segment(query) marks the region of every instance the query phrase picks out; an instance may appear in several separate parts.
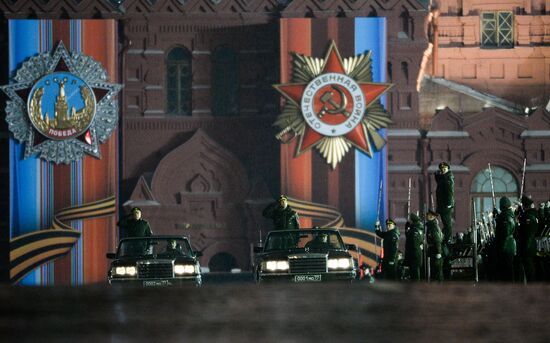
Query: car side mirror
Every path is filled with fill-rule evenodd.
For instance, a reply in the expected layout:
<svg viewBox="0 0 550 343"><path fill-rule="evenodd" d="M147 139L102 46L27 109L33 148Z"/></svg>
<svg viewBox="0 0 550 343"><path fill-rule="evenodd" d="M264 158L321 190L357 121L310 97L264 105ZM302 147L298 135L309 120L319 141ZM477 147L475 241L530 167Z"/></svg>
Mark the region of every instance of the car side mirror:
<svg viewBox="0 0 550 343"><path fill-rule="evenodd" d="M114 259L116 258L116 254L114 253L107 253L106 256L108 259Z"/></svg>
<svg viewBox="0 0 550 343"><path fill-rule="evenodd" d="M199 257L203 256L203 252L201 251L195 251L194 254L195 252L195 257Z"/></svg>
<svg viewBox="0 0 550 343"><path fill-rule="evenodd" d="M354 251L356 251L357 253L358 250L356 245L354 244L346 244L346 246L347 250Z"/></svg>
<svg viewBox="0 0 550 343"><path fill-rule="evenodd" d="M263 247L261 246L256 246L253 248L253 252L255 253L259 253L263 252Z"/></svg>

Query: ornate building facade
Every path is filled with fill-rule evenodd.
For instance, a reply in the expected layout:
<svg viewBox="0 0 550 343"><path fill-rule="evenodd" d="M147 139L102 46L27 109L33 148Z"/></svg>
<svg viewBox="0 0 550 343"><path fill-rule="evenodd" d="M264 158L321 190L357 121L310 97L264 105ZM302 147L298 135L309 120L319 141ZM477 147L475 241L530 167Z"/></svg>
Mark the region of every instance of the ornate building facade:
<svg viewBox="0 0 550 343"><path fill-rule="evenodd" d="M339 47L350 56L352 44L345 19L364 17L385 18L387 51L386 80L394 84L385 103L393 123L387 132L388 144L387 214L403 224L406 218L409 178L412 184L411 210L425 211L430 205L435 186L432 174L440 161L449 161L456 178L456 231L464 231L473 218L472 202L476 202L478 211L488 210L486 167L489 161L499 182L497 195L514 196L520 187L523 159L528 158L524 190L538 202L548 199L550 185L545 178L550 169L545 151L550 143L550 120L546 108L550 73L548 31L547 1L504 1L489 6L480 1L440 0L429 6L426 1L412 0L351 1L343 0L230 0L18 1L2 2L3 22L0 33L8 43L8 20L34 18L59 21L85 19L114 20L118 81L124 85L120 102L118 176L120 213L132 206L140 206L156 233L182 233L190 236L195 248L205 251L201 263L213 270L250 267L250 248L270 224L261 217L261 211L279 192L339 209L347 226L356 226L357 212L350 200L355 198L355 163L351 154L334 171L314 152L295 176L289 176L287 151L275 138L274 121L282 103L272 86L283 78L280 18L314 19L311 42L311 53L317 56L324 54L329 37L337 37ZM2 223L0 242L8 247L10 236L7 221ZM10 171L3 159L0 182L9 185ZM2 123L2 150L9 146L7 127ZM9 195L2 194L2 207L9 213ZM2 49L2 61L8 61L8 49ZM2 254L2 266L6 266L10 256ZM3 84L8 82L8 74L2 73Z"/></svg>

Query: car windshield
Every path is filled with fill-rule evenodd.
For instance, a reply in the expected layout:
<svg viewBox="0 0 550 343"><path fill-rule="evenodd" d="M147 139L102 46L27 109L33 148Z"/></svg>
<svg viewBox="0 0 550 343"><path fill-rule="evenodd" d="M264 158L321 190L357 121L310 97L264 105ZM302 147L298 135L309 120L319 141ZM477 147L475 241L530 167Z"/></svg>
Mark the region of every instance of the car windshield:
<svg viewBox="0 0 550 343"><path fill-rule="evenodd" d="M137 238L123 240L120 244L118 252L118 257L133 257L147 255L174 256L190 256L192 252L188 240L183 238L153 238L150 237L144 238L135 239Z"/></svg>
<svg viewBox="0 0 550 343"><path fill-rule="evenodd" d="M303 230L297 230L295 231L274 231L269 234L266 240L265 247L265 251L283 250L300 248L319 249L345 249L341 238L338 232L330 230L313 230L309 231Z"/></svg>

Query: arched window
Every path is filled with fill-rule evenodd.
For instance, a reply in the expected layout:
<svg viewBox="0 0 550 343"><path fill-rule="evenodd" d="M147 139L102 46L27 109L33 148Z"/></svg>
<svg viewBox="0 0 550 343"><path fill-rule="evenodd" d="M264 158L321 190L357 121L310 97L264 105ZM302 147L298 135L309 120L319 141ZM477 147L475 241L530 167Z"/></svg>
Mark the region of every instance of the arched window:
<svg viewBox="0 0 550 343"><path fill-rule="evenodd" d="M408 85L409 82L409 72L408 63L404 61L402 62L401 63L401 69L403 78Z"/></svg>
<svg viewBox="0 0 550 343"><path fill-rule="evenodd" d="M406 37L410 37L411 29L411 18L409 13L407 9L403 7L403 10L400 16L401 22L401 31L397 34L400 36L404 38Z"/></svg>
<svg viewBox="0 0 550 343"><path fill-rule="evenodd" d="M476 214L477 218L480 218L480 214L488 211L491 212L493 208L491 182L488 168L479 172L474 179L471 186L471 195L476 207ZM496 205L498 209L499 198L506 196L513 202L517 200L518 192L518 188L517 183L513 175L505 169L493 165L491 168L495 195Z"/></svg>
<svg viewBox="0 0 550 343"><path fill-rule="evenodd" d="M183 47L176 47L171 49L166 58L166 105L167 103L166 113L173 115L191 115L191 87L192 83L191 62L191 55L190 51Z"/></svg>
<svg viewBox="0 0 550 343"><path fill-rule="evenodd" d="M239 83L239 66L237 53L231 48L224 46L220 46L215 49L212 55L212 75L211 79L212 101L212 114L218 116L223 116L234 115L238 113Z"/></svg>

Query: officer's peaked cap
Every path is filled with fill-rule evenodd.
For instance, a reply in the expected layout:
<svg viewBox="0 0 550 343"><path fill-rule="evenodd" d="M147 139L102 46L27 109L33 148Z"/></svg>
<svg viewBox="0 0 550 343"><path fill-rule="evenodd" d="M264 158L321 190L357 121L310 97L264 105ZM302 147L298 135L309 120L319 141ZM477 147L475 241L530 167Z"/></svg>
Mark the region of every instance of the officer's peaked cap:
<svg viewBox="0 0 550 343"><path fill-rule="evenodd" d="M533 200L530 198L526 196L522 196L521 201L521 202L524 207L529 207L533 204Z"/></svg>
<svg viewBox="0 0 550 343"><path fill-rule="evenodd" d="M427 215L432 215L437 217L438 215L438 213L432 210L429 210L427 213Z"/></svg>
<svg viewBox="0 0 550 343"><path fill-rule="evenodd" d="M131 210L132 214L134 212L140 211L138 212L141 212L141 209L138 207L133 207Z"/></svg>

